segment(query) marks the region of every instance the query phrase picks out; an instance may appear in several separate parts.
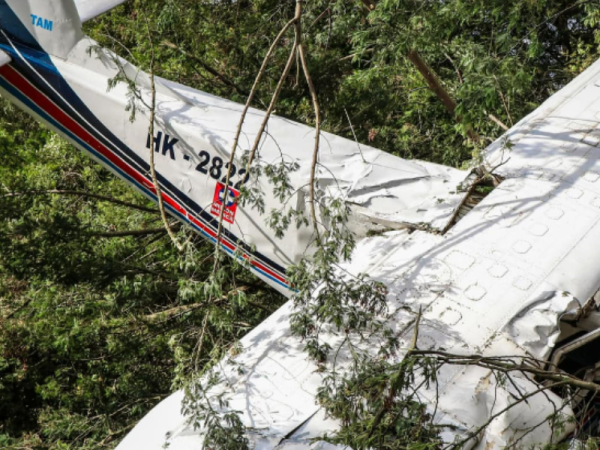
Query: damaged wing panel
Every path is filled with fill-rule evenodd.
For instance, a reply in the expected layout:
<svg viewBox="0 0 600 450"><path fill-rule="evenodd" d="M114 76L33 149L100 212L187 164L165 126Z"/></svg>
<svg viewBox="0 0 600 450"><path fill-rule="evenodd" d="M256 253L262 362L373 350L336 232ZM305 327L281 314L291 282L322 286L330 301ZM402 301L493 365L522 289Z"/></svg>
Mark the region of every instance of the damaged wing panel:
<svg viewBox="0 0 600 450"><path fill-rule="evenodd" d="M444 228L465 195L460 188L468 176L469 172L420 161L408 161L369 146L327 133L322 133L323 147L319 155L319 165L316 173L319 189L331 196L338 196L359 207L358 212L361 216L395 224L412 224L427 223L434 227ZM172 111L181 111L181 101L196 107L192 113L173 116L172 126L201 130L227 152L232 144L238 117L242 109L241 105L206 94L167 80L161 80L161 85L170 91L172 98L180 101L165 101L162 106L164 114L170 115ZM261 159L272 164L283 159L289 163L297 163L300 169L290 174L290 180L296 189L306 186L310 179L314 129L274 115L269 121L269 133L263 139L260 144ZM264 113L257 110L251 109L244 123L242 149L249 148L256 138Z"/></svg>
<svg viewBox="0 0 600 450"><path fill-rule="evenodd" d="M498 170L507 179L443 237L421 232L396 231L360 241L346 270L356 273L367 273L388 286L390 305L401 310L396 327L411 322L421 307L424 311L418 343L419 349L439 348L464 354L531 356L558 364L565 369L582 360L575 351L598 342L600 324L594 296L600 286L600 258L597 251L600 236L600 126L594 118L600 113L600 89L592 82L600 77L599 62L508 134L516 143L507 162ZM236 395L247 425L260 424L266 426L254 434L258 449L303 449L322 448L308 440L336 427L335 422L326 419L310 399L319 383L300 347L286 330L289 304L243 340L250 359L260 345L265 353L253 363L251 374L236 382ZM361 214L390 221L441 220L451 209L450 205L434 206L453 200L456 185L465 179L465 173L414 162L394 169L383 154L372 155L367 147L365 155L342 158L335 154L324 157L344 183L341 188L348 201L363 208ZM446 431L443 436L448 443L474 429L508 405L513 395L511 389L534 393L538 383L523 375L515 386L499 388L483 368L445 368L440 376L436 422L454 424L454 431ZM563 400L555 394L532 396L529 401L498 416L471 447L479 449L500 449L517 441L526 446L550 441L553 437L551 427L543 422ZM119 450L130 450L138 438L154 427L146 418L121 445ZM499 142L488 150L491 160L508 159ZM290 383L283 392L254 386L257 379L267 384ZM595 377L600 356L586 360L588 377ZM175 435L170 433L172 449L187 449ZM276 338L269 333L275 321L283 334ZM178 402L171 402L160 407L163 416ZM423 397L433 399L434 393L422 389ZM266 400L280 402L280 407L267 406ZM563 409L565 417L573 414L572 408ZM407 340L413 334L409 326L405 333ZM414 199L402 193L416 191ZM523 431L538 424L530 434Z"/></svg>

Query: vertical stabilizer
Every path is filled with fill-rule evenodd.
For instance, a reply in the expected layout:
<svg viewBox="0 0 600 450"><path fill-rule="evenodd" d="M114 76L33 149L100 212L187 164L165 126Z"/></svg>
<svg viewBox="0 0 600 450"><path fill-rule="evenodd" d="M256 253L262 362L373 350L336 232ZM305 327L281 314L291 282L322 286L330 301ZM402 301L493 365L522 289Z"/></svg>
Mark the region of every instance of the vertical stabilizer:
<svg viewBox="0 0 600 450"><path fill-rule="evenodd" d="M10 38L57 57L66 58L71 50L83 36L81 20L74 0L0 0L0 25L2 29Z"/></svg>

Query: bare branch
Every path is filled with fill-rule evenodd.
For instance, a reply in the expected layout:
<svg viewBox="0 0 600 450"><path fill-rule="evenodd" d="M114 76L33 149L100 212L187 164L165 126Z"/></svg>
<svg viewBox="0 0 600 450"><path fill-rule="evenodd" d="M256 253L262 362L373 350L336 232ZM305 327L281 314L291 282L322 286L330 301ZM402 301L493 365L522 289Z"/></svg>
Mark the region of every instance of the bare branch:
<svg viewBox="0 0 600 450"><path fill-rule="evenodd" d="M315 113L315 141L311 166L311 170L309 190L310 211L317 242L319 244L321 244L321 237L318 227L318 223L316 215L315 199L316 168L318 161L320 143L321 121L319 104L315 88L307 66L302 39L301 21L297 21L295 26L296 38L298 47L298 53L311 96ZM302 0L297 0L296 5L296 16L301 16L302 12Z"/></svg>
<svg viewBox="0 0 600 450"><path fill-rule="evenodd" d="M457 74L458 80L459 78L459 83L462 85L464 82L461 71L460 70L456 65L453 59L446 53L444 53L444 55L450 62L454 68Z"/></svg>
<svg viewBox="0 0 600 450"><path fill-rule="evenodd" d="M163 41L162 45L180 52L187 57L197 62L204 70L212 75L216 78L220 80L225 85L234 89L241 95L247 96L250 94L245 90L225 76L196 56L188 52L177 45L171 42L167 41Z"/></svg>
<svg viewBox="0 0 600 450"><path fill-rule="evenodd" d="M274 92L270 103L257 134L250 153L246 169L248 172L253 161L257 150L260 144L261 139L265 131L268 122L274 109L285 80L289 74L295 58L296 41L295 41L285 67Z"/></svg>
<svg viewBox="0 0 600 450"><path fill-rule="evenodd" d="M417 344L419 332L419 328L420 322L422 315L422 307L420 307L419 310L417 317L415 320L414 328L414 332L412 341L408 351L408 355L417 349Z"/></svg>
<svg viewBox="0 0 600 450"><path fill-rule="evenodd" d="M87 235L91 237L108 238L126 237L133 236L144 236L156 234L166 232L166 228L160 228L156 229L134 230L119 231L109 232L92 232ZM176 225L177 229L180 226Z"/></svg>
<svg viewBox="0 0 600 450"><path fill-rule="evenodd" d="M524 401L544 391L565 385L565 381L557 382L549 386L543 386L519 398L517 402L510 404L498 412L490 416L486 422L475 430L468 434L467 437L456 443L449 444L445 449L462 449L465 444L476 437L491 424L491 422L514 407L516 404Z"/></svg>
<svg viewBox="0 0 600 450"><path fill-rule="evenodd" d="M168 222L167 215L165 209L162 191L158 181L155 165L155 159L154 157L155 151L153 143L154 135L155 114L156 104L156 86L154 72L154 64L155 58L154 49L154 45L152 41L150 29L147 16L144 11L144 15L149 41L150 39L151 55L150 68L151 94L150 117L149 133L150 145L150 170L156 194L158 200L158 204L164 226L171 240L177 249L181 252L183 251L183 247L178 241Z"/></svg>
<svg viewBox="0 0 600 450"><path fill-rule="evenodd" d="M263 60L261 67L257 75L241 115L236 132L233 143L228 166L225 185L227 190L229 185L234 160L243 126L246 116L257 90L259 84L266 70L267 66L276 47L284 35L295 22L295 17L286 24L275 38ZM216 239L216 248L218 252L221 239L223 224L223 220L225 209L222 206L218 220L218 227ZM219 258L215 258L215 263L214 270L216 270Z"/></svg>
<svg viewBox="0 0 600 450"><path fill-rule="evenodd" d="M488 117L501 128L505 131L509 131L509 127L502 122L502 121L492 114L489 114Z"/></svg>
<svg viewBox="0 0 600 450"><path fill-rule="evenodd" d="M410 50L408 54L408 58L415 66L427 83L430 88L442 102L451 115L455 117L455 113L457 105L447 92L443 87L433 71L421 57L418 52L414 50ZM468 129L467 132L468 137L474 142L480 142L480 137L472 129ZM457 121L461 123L461 117L456 117Z"/></svg>
<svg viewBox="0 0 600 450"><path fill-rule="evenodd" d="M361 0L364 5L371 11L375 9L376 5L375 1L373 0Z"/></svg>
<svg viewBox="0 0 600 450"><path fill-rule="evenodd" d="M498 87L498 91L504 107L509 121L512 127L514 124L513 120L510 113L510 111L509 106L505 97L501 89L500 83L495 75L494 74L494 78Z"/></svg>
<svg viewBox="0 0 600 450"><path fill-rule="evenodd" d="M360 144L358 140L352 123L350 117L346 108L344 108L344 111L348 120L349 125L356 143L359 151L361 155L362 160L366 163Z"/></svg>
<svg viewBox="0 0 600 450"><path fill-rule="evenodd" d="M150 208L106 196L84 191L68 190L45 190L41 191L32 191L16 192L0 196L0 198L11 198L27 196L56 195L67 195L87 197L109 202L130 208L150 213L155 213L160 212L156 209Z"/></svg>

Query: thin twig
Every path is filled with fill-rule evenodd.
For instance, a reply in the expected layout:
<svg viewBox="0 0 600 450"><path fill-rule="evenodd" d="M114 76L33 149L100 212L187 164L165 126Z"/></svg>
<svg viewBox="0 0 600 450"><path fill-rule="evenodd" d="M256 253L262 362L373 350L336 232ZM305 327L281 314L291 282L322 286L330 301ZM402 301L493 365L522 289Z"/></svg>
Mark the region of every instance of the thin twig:
<svg viewBox="0 0 600 450"><path fill-rule="evenodd" d="M218 79L224 84L236 90L238 94L246 96L250 94L245 90L202 60L196 56L188 52L177 45L169 41L163 41L162 45L180 52L185 56L195 61L206 71Z"/></svg>
<svg viewBox="0 0 600 450"><path fill-rule="evenodd" d="M369 438L370 438L388 410L391 403L396 396L396 386L392 385L386 401L384 401L382 406L376 415L370 427L369 434ZM420 321L422 316L422 307L420 307L418 314L414 322L414 332L411 344L403 360L406 361L417 349L417 345ZM427 382L426 378L422 383L422 384ZM417 388L413 392L413 394L419 388Z"/></svg>
<svg viewBox="0 0 600 450"><path fill-rule="evenodd" d="M491 422L514 407L516 403L519 403L526 400L526 399L538 394L543 391L561 386L567 384L564 380L553 384L547 387L545 386L533 391L522 397L516 402L510 404L498 412L489 417L489 419L482 425L472 432L464 439L456 443L449 444L445 449L462 449L465 444L471 440L477 437L484 429L488 427Z"/></svg>
<svg viewBox="0 0 600 450"><path fill-rule="evenodd" d="M488 114L488 117L501 128L505 131L509 131L509 127L502 122L502 121L492 114L490 114L492 113Z"/></svg>
<svg viewBox="0 0 600 450"><path fill-rule="evenodd" d="M0 198L12 198L26 196L51 195L67 195L87 197L109 202L130 208L150 213L157 213L158 210L131 203L110 197L89 192L72 190L44 190L42 191L32 191L16 192L0 196Z"/></svg>
<svg viewBox="0 0 600 450"><path fill-rule="evenodd" d="M274 92L270 103L257 134L250 152L246 168L247 172L249 171L262 137L265 131L268 122L272 114L284 83L288 75L294 62L295 57L296 41L295 41L284 69Z"/></svg>
<svg viewBox="0 0 600 450"><path fill-rule="evenodd" d="M328 7L314 20L308 28L309 30L320 20L324 17L326 13L329 13L330 17L331 15L331 11L329 7Z"/></svg>
<svg viewBox="0 0 600 450"><path fill-rule="evenodd" d="M126 237L135 236L144 236L156 234L166 232L165 228L156 228L158 229L135 230L120 231L108 232L93 232L86 235L91 237L108 238Z"/></svg>
<svg viewBox="0 0 600 450"><path fill-rule="evenodd" d="M203 320L201 334L198 340L198 343L194 352L196 356L195 357L195 363L196 371L199 371L198 363L201 356L204 344L204 340L208 325L209 314L205 314Z"/></svg>
<svg viewBox="0 0 600 450"><path fill-rule="evenodd" d="M346 108L344 108L345 113L355 141L356 143L362 159L365 164L367 162L364 157L360 144L358 140L352 123L349 115Z"/></svg>
<svg viewBox="0 0 600 450"><path fill-rule="evenodd" d="M504 107L507 114L508 119L512 127L513 125L514 127L514 123L511 116L508 104L507 103L506 99L501 89L500 83L497 78L494 74L494 78L498 87L498 91Z"/></svg>
<svg viewBox="0 0 600 450"><path fill-rule="evenodd" d="M457 74L459 81L460 84L462 85L464 82L461 71L460 70L456 65L453 59L446 53L444 53L444 55L450 62L454 68Z"/></svg>
<svg viewBox="0 0 600 450"><path fill-rule="evenodd" d="M417 316L415 320L413 338L407 354L408 355L410 354L417 349L417 345L419 332L419 328L420 322L422 315L422 307L419 307L419 311Z"/></svg>

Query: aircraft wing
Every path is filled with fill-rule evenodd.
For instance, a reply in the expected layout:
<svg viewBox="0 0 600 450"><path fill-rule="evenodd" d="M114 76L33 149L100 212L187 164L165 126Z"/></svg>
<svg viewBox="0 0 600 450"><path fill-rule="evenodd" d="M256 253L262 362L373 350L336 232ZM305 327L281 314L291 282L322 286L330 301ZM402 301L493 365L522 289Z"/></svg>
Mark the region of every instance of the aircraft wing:
<svg viewBox="0 0 600 450"><path fill-rule="evenodd" d="M82 24L83 23L92 19L108 11L121 4L126 2L128 0L76 0L75 3L81 19Z"/></svg>
<svg viewBox="0 0 600 450"><path fill-rule="evenodd" d="M595 371L600 357L590 346L598 345L600 314L594 307L579 317L585 303L595 305L600 283L600 254L597 250L600 236L600 60L507 133L514 146L509 152L498 140L485 153L506 180L444 235L400 230L361 240L345 270L354 274L365 273L388 286L390 310L397 311L395 322L408 348L415 331L409 325L422 310L417 347L421 349L439 349L456 354L493 356L514 355L552 361L565 370L585 370L590 379L600 379ZM231 407L242 412L242 419L250 429L248 437L256 449L342 449L310 441L325 432L335 430L337 423L326 418L314 399L320 383L317 367L307 359L300 341L289 331L288 320L292 305L288 303L241 341L244 351L235 359L245 370L241 373L224 361L222 369L231 386L216 389L231 389ZM553 392L533 394L540 387L527 377L515 377L513 387L497 385L492 373L480 367L443 366L436 386L419 390L423 402L430 405L437 424L451 427L441 437L448 443L473 431L523 393L533 393L528 401L496 417L477 442L472 440L465 448L499 449L518 441L523 448L555 439L547 418L563 405L563 399ZM185 450L202 446L202 433L189 425L179 406L184 393L178 392L157 406L120 444L117 450L158 449L165 443L173 450ZM584 359L568 358L569 350L589 349ZM334 349L342 337L331 335L328 342ZM567 419L563 436L571 432L574 426ZM574 413L568 404L562 411L566 418Z"/></svg>

